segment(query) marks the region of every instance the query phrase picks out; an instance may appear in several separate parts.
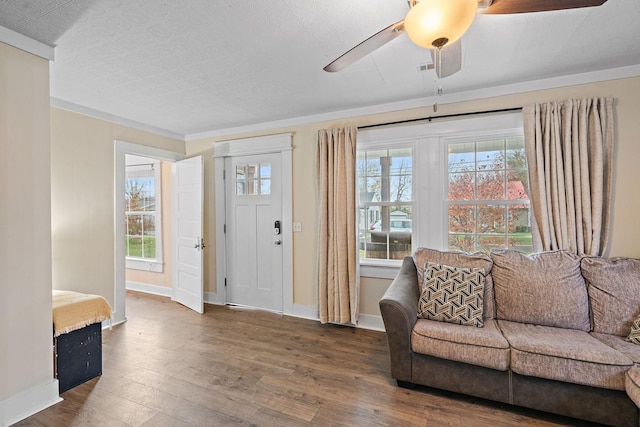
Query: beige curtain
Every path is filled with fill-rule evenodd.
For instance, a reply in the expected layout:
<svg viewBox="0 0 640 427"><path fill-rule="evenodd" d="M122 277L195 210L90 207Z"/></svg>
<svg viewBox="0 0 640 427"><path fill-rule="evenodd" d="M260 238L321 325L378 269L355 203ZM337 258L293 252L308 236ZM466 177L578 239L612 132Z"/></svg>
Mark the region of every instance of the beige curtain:
<svg viewBox="0 0 640 427"><path fill-rule="evenodd" d="M358 315L358 302L359 286L356 211L357 207L356 194L356 128L319 130L318 134L317 157L316 167L318 187L319 250L318 257L319 316L322 323L356 323Z"/></svg>
<svg viewBox="0 0 640 427"><path fill-rule="evenodd" d="M536 226L533 231L534 247L537 251L565 249L580 255L602 255L608 241L609 229L612 170L613 132L613 98L595 98L591 99L578 99L525 106L523 110L525 141L529 171L532 207Z"/></svg>

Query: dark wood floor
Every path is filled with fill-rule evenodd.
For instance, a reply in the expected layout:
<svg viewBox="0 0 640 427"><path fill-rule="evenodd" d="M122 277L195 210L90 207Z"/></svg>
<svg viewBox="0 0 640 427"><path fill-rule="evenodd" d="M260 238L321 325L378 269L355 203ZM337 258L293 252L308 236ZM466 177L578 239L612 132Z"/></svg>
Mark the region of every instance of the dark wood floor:
<svg viewBox="0 0 640 427"><path fill-rule="evenodd" d="M409 390L397 387L389 374L385 333L345 327L322 325L315 321L282 316L273 313L229 307L207 306L204 316L197 314L166 298L131 292L127 293L127 322L103 333L103 375L63 394L64 401L17 424L21 426L216 426L237 425L278 426L375 426L548 426L585 425L572 420L424 388Z"/></svg>

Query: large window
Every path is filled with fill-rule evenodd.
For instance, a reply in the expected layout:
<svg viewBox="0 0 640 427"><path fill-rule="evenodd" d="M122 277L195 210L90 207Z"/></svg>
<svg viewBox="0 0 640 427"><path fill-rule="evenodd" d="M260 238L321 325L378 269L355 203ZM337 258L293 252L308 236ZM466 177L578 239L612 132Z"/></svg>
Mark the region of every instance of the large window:
<svg viewBox="0 0 640 427"><path fill-rule="evenodd" d="M501 116L484 117L393 128L374 129L358 133L358 172L360 252L361 265L367 268L398 266L401 259L421 246L444 250L482 251L487 252L495 248L512 248L532 253L531 227L526 160L520 113Z"/></svg>
<svg viewBox="0 0 640 427"><path fill-rule="evenodd" d="M448 248L470 252L477 251L489 251L494 248L513 248L529 253L533 251L532 243L528 188L528 177L523 137L488 139L466 142L451 142L447 143L448 165L447 205L448 228Z"/></svg>
<svg viewBox="0 0 640 427"><path fill-rule="evenodd" d="M160 164L157 160L127 155L125 182L125 215L126 219L125 238L125 252L127 260L127 267L155 271L162 271L162 254L160 213L161 209L160 200Z"/></svg>

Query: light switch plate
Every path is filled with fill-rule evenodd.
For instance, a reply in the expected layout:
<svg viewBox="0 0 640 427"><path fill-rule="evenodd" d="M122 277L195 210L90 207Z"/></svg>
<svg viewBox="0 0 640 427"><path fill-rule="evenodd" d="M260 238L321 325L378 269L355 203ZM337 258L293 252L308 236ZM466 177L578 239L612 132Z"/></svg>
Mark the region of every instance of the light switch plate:
<svg viewBox="0 0 640 427"><path fill-rule="evenodd" d="M293 225L293 231L296 232L301 232L302 230L302 226L300 222L294 222Z"/></svg>

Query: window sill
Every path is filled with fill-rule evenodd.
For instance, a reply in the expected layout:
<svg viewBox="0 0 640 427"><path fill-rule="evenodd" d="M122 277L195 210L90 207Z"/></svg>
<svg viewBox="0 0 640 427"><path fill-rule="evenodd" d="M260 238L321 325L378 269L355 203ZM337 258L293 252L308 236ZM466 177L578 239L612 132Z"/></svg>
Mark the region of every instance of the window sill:
<svg viewBox="0 0 640 427"><path fill-rule="evenodd" d="M126 260L126 269L132 269L152 272L159 273L163 273L163 263L153 260L148 260L128 258Z"/></svg>
<svg viewBox="0 0 640 427"><path fill-rule="evenodd" d="M360 267L360 277L378 278L387 279L394 279L399 271L401 266L401 262L390 262L383 264L361 262Z"/></svg>

